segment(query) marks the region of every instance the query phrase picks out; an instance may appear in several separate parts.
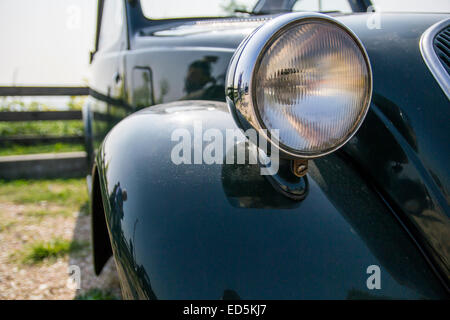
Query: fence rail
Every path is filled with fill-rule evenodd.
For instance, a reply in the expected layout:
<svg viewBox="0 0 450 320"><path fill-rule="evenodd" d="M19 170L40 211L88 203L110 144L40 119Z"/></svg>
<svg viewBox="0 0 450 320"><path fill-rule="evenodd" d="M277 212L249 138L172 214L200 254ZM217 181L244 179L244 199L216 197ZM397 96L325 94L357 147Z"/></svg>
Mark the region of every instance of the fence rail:
<svg viewBox="0 0 450 320"><path fill-rule="evenodd" d="M85 175L88 171L88 164L85 152L68 152L62 153L35 154L12 156L4 156L0 157L0 179L37 178L47 178L81 176ZM0 122L56 121L82 120L82 112L71 110L69 111L0 111ZM89 88L85 87L4 87L0 86L0 96L80 96L89 95ZM0 147L6 147L14 145L32 145L61 143L80 144L84 144L84 135L72 135L68 136L50 135L22 135L11 136L0 136Z"/></svg>
<svg viewBox="0 0 450 320"><path fill-rule="evenodd" d="M47 144L61 143L78 144L82 144L84 141L84 135L72 135L70 136L22 136L0 137L0 146L5 146L14 144L23 145L30 146L28 145Z"/></svg>
<svg viewBox="0 0 450 320"><path fill-rule="evenodd" d="M4 86L0 86L0 96L78 96L89 95L89 87L46 87L24 86L14 86L8 87Z"/></svg>
<svg viewBox="0 0 450 320"><path fill-rule="evenodd" d="M61 178L80 177L84 175L88 172L86 156L86 152L71 152L67 153L37 154L30 155L10 156L0 157L0 179L10 180L11 179L29 179L52 178Z"/></svg>
<svg viewBox="0 0 450 320"><path fill-rule="evenodd" d="M14 112L5 111L0 113L0 121L7 122L39 121L78 120L82 119L82 111L12 111ZM65 143L84 143L84 135L57 136L53 135L45 136L33 136L17 135L15 136L0 136L0 145L20 144L21 145L33 145L49 143L56 143L60 142Z"/></svg>
<svg viewBox="0 0 450 320"><path fill-rule="evenodd" d="M45 121L68 120L82 120L82 112L76 110L74 111L4 111L0 112L0 121Z"/></svg>

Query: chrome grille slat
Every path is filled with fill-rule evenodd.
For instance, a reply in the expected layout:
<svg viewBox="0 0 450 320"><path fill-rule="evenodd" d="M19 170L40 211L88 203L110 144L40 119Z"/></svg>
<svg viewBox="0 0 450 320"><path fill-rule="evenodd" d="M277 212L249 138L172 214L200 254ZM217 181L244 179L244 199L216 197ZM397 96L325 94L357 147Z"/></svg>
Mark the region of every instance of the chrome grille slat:
<svg viewBox="0 0 450 320"><path fill-rule="evenodd" d="M429 69L446 96L450 101L450 18L447 18L433 25L424 32L420 41L420 49L424 60Z"/></svg>
<svg viewBox="0 0 450 320"><path fill-rule="evenodd" d="M450 27L447 27L438 33L435 37L433 42L434 46L434 49L439 59L449 75L450 75Z"/></svg>

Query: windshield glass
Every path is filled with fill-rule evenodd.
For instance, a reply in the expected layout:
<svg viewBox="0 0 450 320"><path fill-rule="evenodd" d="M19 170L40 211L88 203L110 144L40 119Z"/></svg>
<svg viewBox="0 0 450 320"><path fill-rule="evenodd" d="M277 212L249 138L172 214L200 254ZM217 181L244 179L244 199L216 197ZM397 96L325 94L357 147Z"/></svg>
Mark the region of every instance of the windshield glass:
<svg viewBox="0 0 450 320"><path fill-rule="evenodd" d="M145 16L150 19L163 19L176 18L199 17L217 17L232 16L236 15L235 10L250 11L253 9L258 0L162 0L141 0L141 5Z"/></svg>
<svg viewBox="0 0 450 320"><path fill-rule="evenodd" d="M390 0L371 0L372 3L376 11L385 12L423 12L450 13L450 0L398 0L394 1Z"/></svg>
<svg viewBox="0 0 450 320"><path fill-rule="evenodd" d="M188 18L192 17L221 17L241 15L252 12L259 1L257 0L156 0L141 0L141 5L146 18L153 19ZM353 12L348 0L294 0L286 1L266 0L258 4L260 13L275 13L287 11L331 12L335 11L346 13ZM376 11L387 12L450 12L450 0L398 0L394 1L390 0L373 0L371 1Z"/></svg>
<svg viewBox="0 0 450 320"><path fill-rule="evenodd" d="M146 18L153 19L185 18L192 17L217 17L234 16L252 12L259 0L166 0L162 1L158 0L141 0L141 5ZM265 11L260 13L275 13L287 11L329 12L331 11L348 12L352 11L350 6L347 0L308 0L286 1L275 1L265 1L264 5Z"/></svg>

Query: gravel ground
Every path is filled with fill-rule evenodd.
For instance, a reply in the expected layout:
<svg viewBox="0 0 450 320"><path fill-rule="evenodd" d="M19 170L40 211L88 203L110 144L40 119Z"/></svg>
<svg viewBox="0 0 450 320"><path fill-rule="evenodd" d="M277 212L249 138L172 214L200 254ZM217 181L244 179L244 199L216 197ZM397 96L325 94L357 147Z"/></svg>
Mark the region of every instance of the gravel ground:
<svg viewBox="0 0 450 320"><path fill-rule="evenodd" d="M113 259L110 260L99 277L95 276L93 269L92 254L90 244L90 218L86 213L75 212L71 215L64 214L50 214L38 217L28 215L25 213L39 208L52 211L58 210L43 202L38 204L19 204L7 202L0 202L0 299L73 299L80 295L84 295L94 289L98 289L116 298L121 298L120 288ZM23 263L19 256L29 245L38 241L48 241L56 237L67 240L75 240L85 244L84 248L80 251L57 258L44 260L43 262L32 264ZM76 289L68 274L70 266L74 265L80 267L81 289Z"/></svg>

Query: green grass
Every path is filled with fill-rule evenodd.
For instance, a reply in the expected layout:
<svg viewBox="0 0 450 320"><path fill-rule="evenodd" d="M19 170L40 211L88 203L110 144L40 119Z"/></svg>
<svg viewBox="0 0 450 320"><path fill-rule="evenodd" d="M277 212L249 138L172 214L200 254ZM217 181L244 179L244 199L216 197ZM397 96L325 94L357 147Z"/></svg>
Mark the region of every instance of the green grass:
<svg viewBox="0 0 450 320"><path fill-rule="evenodd" d="M65 179L43 180L22 180L4 181L0 180L0 201L5 202L12 202L18 204L36 204L45 201L49 205L56 205L63 206L69 210L77 211L81 208L86 207L86 203L88 200L87 188L85 179Z"/></svg>
<svg viewBox="0 0 450 320"><path fill-rule="evenodd" d="M31 146L13 145L0 148L0 156L19 155L29 154L46 153L56 153L67 152L84 151L84 146L80 144L55 143L57 144L43 144Z"/></svg>
<svg viewBox="0 0 450 320"><path fill-rule="evenodd" d="M83 135L83 125L82 121L78 120L69 120L67 121L37 121L15 122L0 122L0 136L30 135L46 136L53 135Z"/></svg>
<svg viewBox="0 0 450 320"><path fill-rule="evenodd" d="M32 244L21 254L23 255L22 262L26 264L34 264L39 263L47 259L54 259L75 252L79 251L86 247L86 244L78 241L71 241L57 238L47 242L40 241Z"/></svg>
<svg viewBox="0 0 450 320"><path fill-rule="evenodd" d="M0 232L6 231L10 228L15 225L15 222L13 221L1 221L0 224Z"/></svg>
<svg viewBox="0 0 450 320"><path fill-rule="evenodd" d="M46 201L45 206L28 206L23 212L24 216L31 217L40 219L48 217L62 216L67 217L73 217L75 213L80 213L81 215L88 216L89 212L88 202L87 201L79 206L81 207L71 206L67 207L63 206L53 205L48 206ZM1 223L0 225L0 232L1 230Z"/></svg>
<svg viewBox="0 0 450 320"><path fill-rule="evenodd" d="M59 207L45 208L28 208L22 213L28 217L36 218L38 219L42 219L48 217L64 216L65 217L72 217L77 210L74 210L70 208L61 207L57 206ZM78 210L83 214L85 213L82 209Z"/></svg>
<svg viewBox="0 0 450 320"><path fill-rule="evenodd" d="M26 209L24 213L26 216L40 218L41 218L56 214L54 213L56 212L46 209ZM62 215L66 216L68 215L67 212L62 212Z"/></svg>
<svg viewBox="0 0 450 320"><path fill-rule="evenodd" d="M53 102L47 98L35 97L36 100L29 101L25 101L19 97L3 96L5 97L0 97L0 111L57 111L62 109L59 101L58 106L53 104ZM71 96L66 103L67 109L72 110L81 110L86 100L87 96Z"/></svg>
<svg viewBox="0 0 450 320"><path fill-rule="evenodd" d="M91 289L84 294L80 295L75 296L75 300L117 300L117 297L116 297L109 292L94 288L95 289Z"/></svg>

